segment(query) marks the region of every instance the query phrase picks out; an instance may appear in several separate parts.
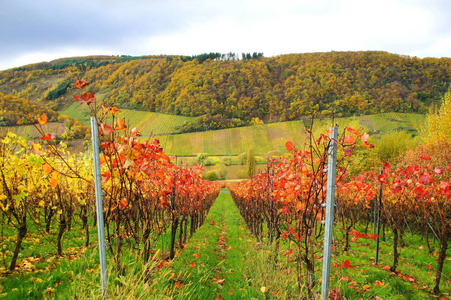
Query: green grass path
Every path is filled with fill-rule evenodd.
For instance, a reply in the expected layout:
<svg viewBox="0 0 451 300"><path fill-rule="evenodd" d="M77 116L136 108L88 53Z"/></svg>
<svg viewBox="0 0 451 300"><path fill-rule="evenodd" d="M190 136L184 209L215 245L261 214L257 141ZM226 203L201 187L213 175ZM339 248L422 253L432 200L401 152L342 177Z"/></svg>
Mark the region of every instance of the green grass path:
<svg viewBox="0 0 451 300"><path fill-rule="evenodd" d="M265 295L260 290L261 286L254 281L252 268L248 264L259 255L255 249L254 241L230 195L225 190L216 200L209 213L205 223L188 242L186 247L174 261L173 266L174 278L173 282L174 286L173 290L175 299L265 299Z"/></svg>

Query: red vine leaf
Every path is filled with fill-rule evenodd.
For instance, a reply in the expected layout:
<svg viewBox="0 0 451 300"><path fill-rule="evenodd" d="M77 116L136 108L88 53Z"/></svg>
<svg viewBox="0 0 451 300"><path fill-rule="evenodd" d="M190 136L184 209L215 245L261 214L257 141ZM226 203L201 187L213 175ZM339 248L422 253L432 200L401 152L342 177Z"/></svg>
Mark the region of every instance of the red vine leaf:
<svg viewBox="0 0 451 300"><path fill-rule="evenodd" d="M286 150L291 152L292 151L294 150L294 143L291 141L287 141L285 145Z"/></svg>

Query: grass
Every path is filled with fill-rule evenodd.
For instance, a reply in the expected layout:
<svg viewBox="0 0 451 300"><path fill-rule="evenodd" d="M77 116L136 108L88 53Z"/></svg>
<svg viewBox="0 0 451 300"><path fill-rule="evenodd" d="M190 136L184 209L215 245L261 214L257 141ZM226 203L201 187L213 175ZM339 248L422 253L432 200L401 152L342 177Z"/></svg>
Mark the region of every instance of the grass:
<svg viewBox="0 0 451 300"><path fill-rule="evenodd" d="M383 299L428 299L437 298L431 292L435 282L435 272L437 264L437 253L429 253L421 236L406 231L404 237L407 247L400 247L400 262L397 269L400 273L393 273L388 270L392 263L392 237L390 229L386 229L386 241L380 241L380 252L378 265L375 264L375 250L376 240L360 239L351 243L351 249L347 252L338 251L333 263L340 265L347 259L351 264L351 268L332 268L331 288L339 288L341 296L347 299L373 299L377 296ZM444 267L441 284L442 297L450 298L451 294L451 264L447 263ZM451 261L451 249L448 249L448 261ZM337 238L341 234L335 234ZM361 228L362 233L365 228Z"/></svg>
<svg viewBox="0 0 451 300"><path fill-rule="evenodd" d="M212 207L204 224L187 243L184 249L178 251L175 259L171 262L159 260L159 250L147 268L150 272L143 271L144 267L133 251L124 251L125 276L115 277L112 268L113 264L109 256L108 299L294 299L304 292L296 289L295 264L289 250L293 245L282 239L277 264L274 260L275 253L265 237L260 244L251 235L232 200L227 190L223 190ZM84 249L83 230L74 223L74 229L64 235L64 257L56 257L55 239L32 226L24 242L18 269L12 274L0 271L0 299L102 299L95 229L91 232L92 245ZM406 231L404 237L408 247L400 248L399 275L388 271L386 267L392 263L392 235L386 230L387 240L381 241L380 264L374 265L375 249L375 240L359 239L351 244L351 249L346 253L336 248L333 253L331 280L330 289L339 289L342 299L373 299L377 296L383 299L431 299L436 296L431 294L437 263L437 253L430 254L421 237ZM440 296L449 299L451 294L451 248L443 270ZM7 256L14 238L14 231L5 231L7 238L2 241L2 253ZM316 270L318 292L320 288L322 261L318 258ZM338 267L347 259L350 263L350 268ZM341 238L341 233L335 232L335 238L338 242ZM7 259L2 262L6 267ZM365 228L358 228L362 233Z"/></svg>
<svg viewBox="0 0 451 300"><path fill-rule="evenodd" d="M291 299L295 293L295 278L291 276L281 276L282 270L272 270L268 273L269 269L274 267L269 258L269 251L254 241L229 194L225 191L219 195L208 216L206 222L189 242L180 255L176 258L171 266L172 282L164 283L165 294L177 299L271 299L276 295L278 299ZM262 293L262 287L266 287L268 292Z"/></svg>

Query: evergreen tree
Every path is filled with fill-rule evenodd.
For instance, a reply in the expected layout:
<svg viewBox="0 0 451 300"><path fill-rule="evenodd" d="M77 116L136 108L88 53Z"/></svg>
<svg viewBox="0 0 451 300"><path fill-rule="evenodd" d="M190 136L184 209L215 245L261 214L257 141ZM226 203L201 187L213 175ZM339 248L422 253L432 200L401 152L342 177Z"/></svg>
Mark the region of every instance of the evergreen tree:
<svg viewBox="0 0 451 300"><path fill-rule="evenodd" d="M256 165L254 151L252 147L248 150L247 161L247 174L250 176L256 174Z"/></svg>

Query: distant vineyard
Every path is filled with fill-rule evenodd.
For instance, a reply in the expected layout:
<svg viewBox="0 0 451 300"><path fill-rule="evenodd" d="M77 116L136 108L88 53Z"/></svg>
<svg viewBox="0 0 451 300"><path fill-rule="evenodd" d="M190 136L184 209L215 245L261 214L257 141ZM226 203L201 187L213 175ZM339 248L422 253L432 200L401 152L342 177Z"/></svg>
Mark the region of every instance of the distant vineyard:
<svg viewBox="0 0 451 300"><path fill-rule="evenodd" d="M179 116L157 113L142 111L125 109L120 109L123 111L118 115L137 129L145 136L169 134L177 133L179 127L183 125L186 122L191 122L194 118L190 117ZM90 111L84 106L79 103L73 103L70 107L60 113L79 120L87 127L89 124Z"/></svg>
<svg viewBox="0 0 451 300"><path fill-rule="evenodd" d="M207 153L211 155L237 155L246 151L252 146L257 154L262 155L274 150L284 151L284 145L287 140L291 140L297 144L303 144L305 137L305 128L309 126L310 120L306 119L301 121L292 121L250 126L213 131L192 133L158 137L166 152L171 155L187 156L199 153ZM382 114L335 119L335 123L342 128L349 126L355 126L360 127L373 134L384 134L391 131L401 130L409 132L415 136L424 119L424 115L419 114L397 113L385 113ZM315 120L315 131L320 132L332 125L332 119Z"/></svg>
<svg viewBox="0 0 451 300"><path fill-rule="evenodd" d="M9 132L15 133L17 135L32 139L35 138L40 137L39 133L33 125L25 125L21 126L12 126L0 127L0 135L3 136L7 134ZM65 132L65 128L63 124L62 123L58 123L54 122L56 123L47 123L45 126L47 131L50 132L57 134L55 135L60 135L64 133Z"/></svg>

